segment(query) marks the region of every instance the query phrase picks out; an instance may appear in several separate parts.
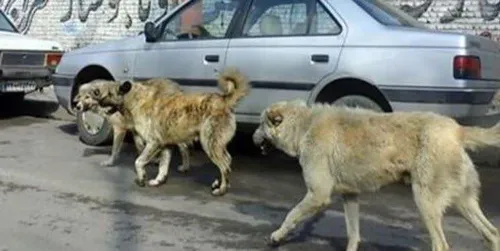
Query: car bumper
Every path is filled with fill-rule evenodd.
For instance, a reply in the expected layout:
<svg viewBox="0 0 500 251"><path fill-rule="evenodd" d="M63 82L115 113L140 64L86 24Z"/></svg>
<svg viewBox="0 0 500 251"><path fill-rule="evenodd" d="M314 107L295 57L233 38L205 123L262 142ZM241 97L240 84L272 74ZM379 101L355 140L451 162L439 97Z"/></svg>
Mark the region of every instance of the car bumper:
<svg viewBox="0 0 500 251"><path fill-rule="evenodd" d="M449 116L469 124L475 121L478 123L493 123L500 119L497 114L489 112L494 97L498 89L435 89L383 88L382 91L388 99L394 111L430 111Z"/></svg>
<svg viewBox="0 0 500 251"><path fill-rule="evenodd" d="M75 115L75 113L72 108L71 99L74 82L74 76L57 74L54 74L52 78L54 83L54 91L59 104L71 115Z"/></svg>
<svg viewBox="0 0 500 251"><path fill-rule="evenodd" d="M42 67L38 68L30 68L8 67L0 67L0 93L30 93L53 84L53 82L50 70Z"/></svg>

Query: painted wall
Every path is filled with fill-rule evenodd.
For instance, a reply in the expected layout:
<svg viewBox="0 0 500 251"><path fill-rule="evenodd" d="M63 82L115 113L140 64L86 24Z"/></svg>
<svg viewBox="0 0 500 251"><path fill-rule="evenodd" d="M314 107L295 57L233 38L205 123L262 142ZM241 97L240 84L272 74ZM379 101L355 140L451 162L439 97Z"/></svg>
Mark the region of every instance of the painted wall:
<svg viewBox="0 0 500 251"><path fill-rule="evenodd" d="M177 4L177 0L0 0L0 7L15 23L22 33L39 38L55 40L61 42L66 49L76 48L93 43L97 43L111 39L115 39L126 36L132 36L143 30L144 22L155 18L169 10Z"/></svg>
<svg viewBox="0 0 500 251"><path fill-rule="evenodd" d="M142 30L145 21L153 19L177 5L178 0L0 0L0 8L6 12L14 21L21 31L25 34L41 38L52 39L59 41L68 49L80 47L93 43L98 43L106 40L135 35ZM500 41L500 0L385 0L399 7L433 28L437 29L459 31L478 34L484 31L489 31L495 40Z"/></svg>

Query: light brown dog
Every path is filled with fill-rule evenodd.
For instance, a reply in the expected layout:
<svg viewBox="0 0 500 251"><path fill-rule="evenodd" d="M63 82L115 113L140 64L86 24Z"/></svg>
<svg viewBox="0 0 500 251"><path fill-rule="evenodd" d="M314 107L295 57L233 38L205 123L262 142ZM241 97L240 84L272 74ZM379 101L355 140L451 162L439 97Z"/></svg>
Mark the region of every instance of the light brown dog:
<svg viewBox="0 0 500 251"><path fill-rule="evenodd" d="M112 86L119 85L120 82L104 80L95 80L81 86L77 94L73 100L76 104L75 107L77 111L82 112L91 111L103 117L112 125L113 131L113 138L112 151L110 157L101 163L102 166L110 166L114 165L119 155L127 131L131 131L136 149L140 155L144 147L144 141L134 132L132 121L127 121L125 117L115 108L101 106L94 97L100 96L104 96L111 92L106 89ZM136 82L133 84L141 84L155 92L162 95L169 95L182 92L180 86L171 80L159 78L153 78L142 82ZM179 171L184 172L190 169L189 158L188 145L184 143L178 144L182 159L182 163L178 168Z"/></svg>
<svg viewBox="0 0 500 251"><path fill-rule="evenodd" d="M159 151L161 158L158 175L147 183L151 186L156 186L164 182L167 177L171 153L168 145L188 143L199 139L203 149L211 160L219 169L221 177L212 183L213 195L222 195L226 193L228 186L228 177L230 172L231 156L227 150L227 145L234 136L236 128L234 109L237 104L250 91L247 79L237 69L227 69L219 75L218 82L222 93L175 93L171 95L159 95L152 93L152 89L126 80L120 85L113 83L107 87L108 93L95 95L93 97L101 106L114 108L124 115L126 121L133 121L133 130L145 141L145 148L135 162L137 177L134 181L140 186L145 186L146 174L144 168Z"/></svg>
<svg viewBox="0 0 500 251"><path fill-rule="evenodd" d="M360 240L358 193L377 191L383 186L400 181L404 176L409 174L415 202L431 238L433 251L445 251L450 250L442 228L443 213L450 206L454 206L479 232L489 244L492 251L500 251L499 231L485 216L479 206L480 181L476 170L466 150L476 150L486 146L500 147L500 125L488 129L461 126L453 119L430 112L404 112L382 113L361 109L324 105L307 106L305 102L298 100L278 102L271 105L262 112L261 123L254 133L253 142L264 150L273 146L298 159L303 171L303 175L307 188L307 192L303 200L288 213L280 228L273 232L270 237L270 244L278 244L301 222L326 208L331 202L332 193L337 193L343 196L348 239L347 251L357 251Z"/></svg>

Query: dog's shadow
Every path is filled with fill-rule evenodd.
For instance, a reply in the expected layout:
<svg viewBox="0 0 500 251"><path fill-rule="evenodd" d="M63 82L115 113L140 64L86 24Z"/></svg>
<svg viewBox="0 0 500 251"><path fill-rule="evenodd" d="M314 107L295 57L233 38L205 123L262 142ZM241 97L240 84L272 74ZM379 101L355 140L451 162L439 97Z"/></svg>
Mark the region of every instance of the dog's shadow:
<svg viewBox="0 0 500 251"><path fill-rule="evenodd" d="M177 147L172 147L172 157L169 166L170 171L167 179L178 178L188 178L198 185L207 186L211 186L214 180L219 178L219 170L207 159L201 163L194 163L194 159L193 152L195 152L191 147L190 152L190 164L189 171L185 172L180 172L176 170L182 163L181 155ZM139 156L132 144L124 144L122 150L113 166L121 166L131 170L135 171L134 165L135 159ZM88 147L84 149L82 157L90 157L96 155L101 155L106 157L101 160L101 162L110 157L111 151L111 146L107 146L105 147ZM146 172L148 179L154 178L158 173L158 163L149 163L146 167Z"/></svg>
<svg viewBox="0 0 500 251"><path fill-rule="evenodd" d="M348 242L346 235L345 221L343 216L333 216L323 212L308 219L291 232L285 241L281 242L279 246L301 246L305 243L312 242L318 240L329 245L335 250L345 250ZM358 247L360 251L376 250L385 251L410 251L425 245L421 239L417 238L419 234L418 230L401 228L387 225L373 221L361 219L360 225L362 240ZM278 228L291 208L278 207L274 207L253 202L241 202L236 204L236 210L241 213L272 223L272 230L268 234L267 238L272 232ZM404 236L404 240L397 243L383 243L386 242L394 242L383 239L392 239L396 236ZM273 247L267 247L266 250L273 250Z"/></svg>

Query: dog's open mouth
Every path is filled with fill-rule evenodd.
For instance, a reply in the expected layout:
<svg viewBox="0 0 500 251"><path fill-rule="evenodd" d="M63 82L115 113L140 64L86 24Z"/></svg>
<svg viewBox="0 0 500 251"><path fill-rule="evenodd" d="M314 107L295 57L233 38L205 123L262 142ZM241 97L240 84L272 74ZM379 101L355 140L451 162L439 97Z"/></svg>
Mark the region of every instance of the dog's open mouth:
<svg viewBox="0 0 500 251"><path fill-rule="evenodd" d="M260 145L261 154L265 155L269 154L273 149L274 151L274 145L269 141L270 140L264 139Z"/></svg>

